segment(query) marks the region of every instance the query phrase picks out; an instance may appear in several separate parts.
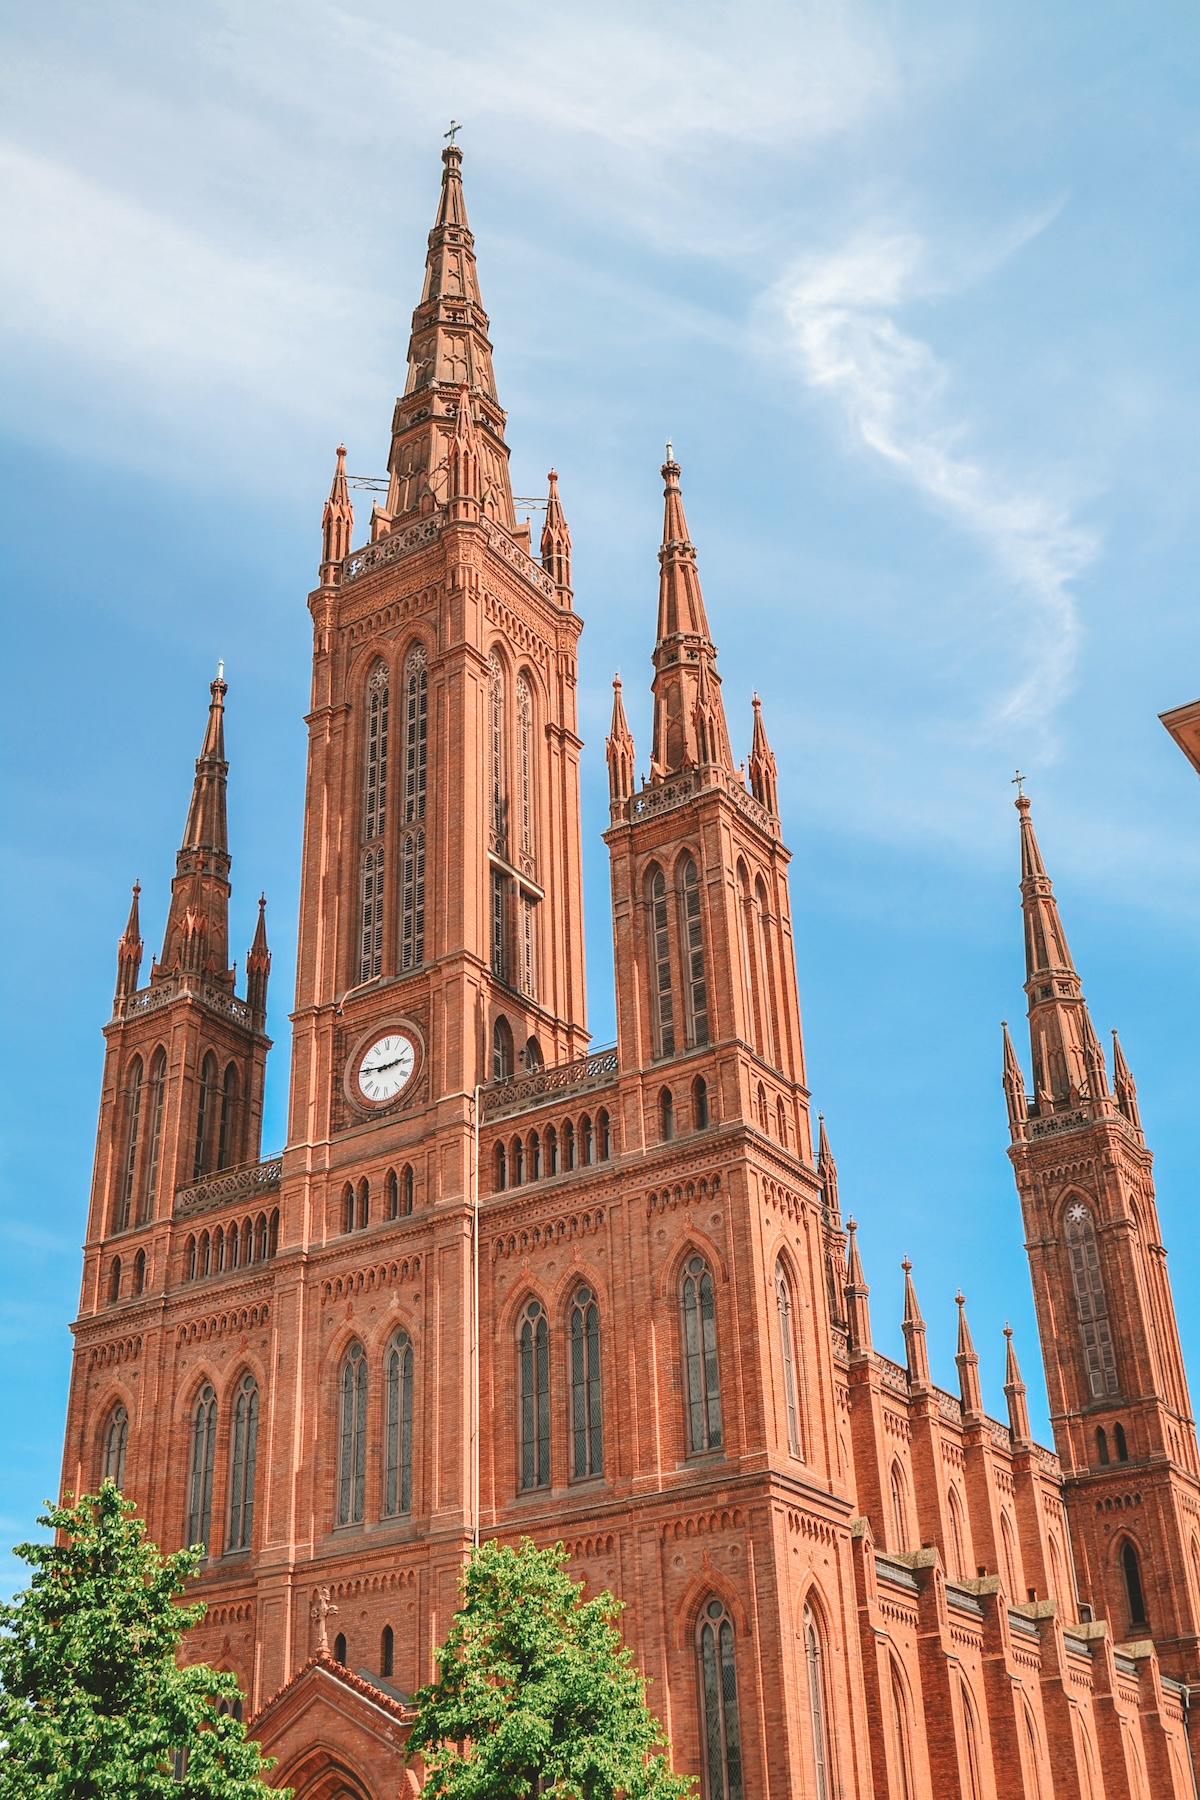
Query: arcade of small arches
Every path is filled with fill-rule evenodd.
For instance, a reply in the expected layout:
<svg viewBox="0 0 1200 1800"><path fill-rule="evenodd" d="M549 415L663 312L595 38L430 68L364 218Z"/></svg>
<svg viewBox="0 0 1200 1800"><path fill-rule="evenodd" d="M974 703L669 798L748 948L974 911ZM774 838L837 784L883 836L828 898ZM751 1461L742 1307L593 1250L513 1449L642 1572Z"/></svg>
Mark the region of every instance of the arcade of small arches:
<svg viewBox="0 0 1200 1800"><path fill-rule="evenodd" d="M167 1079L167 1052L160 1043L147 1058L135 1053L124 1075L125 1135L120 1177L115 1187L110 1229L112 1235L150 1222L154 1218L159 1184ZM233 1167L243 1158L245 1122L241 1079L235 1061L229 1060L222 1071L215 1051L208 1048L201 1060L197 1089L191 1180Z"/></svg>
<svg viewBox="0 0 1200 1800"><path fill-rule="evenodd" d="M609 1112L601 1107L594 1120L587 1112L577 1120L569 1117L555 1121L523 1135L517 1134L509 1141L497 1141L493 1150L493 1189L500 1191L549 1178L610 1159L613 1153L613 1132Z"/></svg>
<svg viewBox="0 0 1200 1800"><path fill-rule="evenodd" d="M412 1214L415 1206L416 1182L413 1166L406 1164L399 1171L389 1167L383 1179L382 1217L384 1222L392 1222ZM343 1187L339 1204L341 1232L348 1233L366 1229L371 1222L372 1210L371 1186L369 1178L364 1176L356 1183L348 1180Z"/></svg>
<svg viewBox="0 0 1200 1800"><path fill-rule="evenodd" d="M184 1246L185 1278L190 1281L272 1259L277 1251L279 1224L278 1208L269 1213L261 1212L254 1218L248 1217L204 1230L199 1235L189 1234Z"/></svg>

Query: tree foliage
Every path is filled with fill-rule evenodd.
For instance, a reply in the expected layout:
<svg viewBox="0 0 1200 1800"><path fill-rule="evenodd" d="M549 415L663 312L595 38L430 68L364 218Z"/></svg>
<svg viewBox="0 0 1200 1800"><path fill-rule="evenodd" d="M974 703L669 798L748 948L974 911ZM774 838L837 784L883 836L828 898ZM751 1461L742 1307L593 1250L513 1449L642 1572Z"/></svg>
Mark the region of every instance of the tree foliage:
<svg viewBox="0 0 1200 1800"><path fill-rule="evenodd" d="M541 1551L525 1538L517 1549L491 1541L474 1552L459 1583L463 1601L438 1656L439 1679L416 1696L418 1715L409 1740L409 1755L422 1754L426 1771L424 1794L438 1800L520 1800L545 1793L561 1800L686 1800L692 1780L672 1774L658 1722L647 1709L644 1683L613 1623L623 1606L606 1591L588 1600L566 1572L567 1555L561 1544Z"/></svg>
<svg viewBox="0 0 1200 1800"><path fill-rule="evenodd" d="M98 1493L72 1506L55 1506L37 1522L57 1532L58 1542L19 1545L15 1553L35 1570L28 1588L0 1610L0 1800L268 1800L260 1778L270 1767L236 1718L217 1709L239 1697L236 1676L200 1665L178 1668L175 1653L184 1634L204 1616L204 1604L179 1605L178 1598L201 1558L197 1548L162 1557L114 1483L106 1480Z"/></svg>

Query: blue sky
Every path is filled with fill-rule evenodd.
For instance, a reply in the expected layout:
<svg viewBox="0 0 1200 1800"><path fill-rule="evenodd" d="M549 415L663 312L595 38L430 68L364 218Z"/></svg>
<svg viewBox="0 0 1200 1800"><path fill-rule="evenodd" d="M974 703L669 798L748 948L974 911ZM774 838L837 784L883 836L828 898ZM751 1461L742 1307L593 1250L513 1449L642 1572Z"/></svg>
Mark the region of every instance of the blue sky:
<svg viewBox="0 0 1200 1800"><path fill-rule="evenodd" d="M130 881L140 876L147 948L157 943L214 662L227 663L235 945L243 956L265 886L275 964L266 1149L282 1142L309 653L307 609L334 446L344 436L354 472L381 472L450 115L464 121L465 178L519 493L538 493L553 462L572 528L580 613L592 1030L612 1035L602 746L616 667L645 763L663 439L674 438L738 755L757 687L780 765L810 1079L840 1163L843 1205L859 1219L879 1345L899 1353L900 1256L912 1255L937 1377L952 1380L955 1287L966 1289L990 1407L1002 1409L1002 1324L1010 1317L1034 1392L1040 1375L999 1081L999 1020L1023 1018L1013 768L1020 764L1098 1030L1117 1024L1139 1084L1186 1351L1200 1372L1200 1239L1192 1228L1200 1153L1200 787L1156 715L1200 694L1196 189L1200 170L1196 14L1185 5L743 4L422 7L357 0L175 7L44 3L8 13L1 60L0 313L9 377L0 399L8 587L3 778L5 1001L0 1316L0 1544L22 1537L55 1484L106 1017Z"/></svg>

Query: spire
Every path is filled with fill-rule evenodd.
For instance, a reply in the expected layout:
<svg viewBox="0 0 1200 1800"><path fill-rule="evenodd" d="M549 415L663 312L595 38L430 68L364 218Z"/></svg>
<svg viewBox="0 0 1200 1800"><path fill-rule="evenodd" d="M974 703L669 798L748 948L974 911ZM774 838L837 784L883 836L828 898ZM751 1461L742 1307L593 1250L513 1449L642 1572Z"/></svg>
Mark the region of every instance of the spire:
<svg viewBox="0 0 1200 1800"><path fill-rule="evenodd" d="M1089 1101L1101 1110L1108 1093L1103 1060L1061 924L1054 896L1032 825L1030 801L1022 792L1015 803L1020 817L1022 902L1025 925L1026 980L1032 1056L1033 1092L1031 1111L1039 1117Z"/></svg>
<svg viewBox="0 0 1200 1800"><path fill-rule="evenodd" d="M354 513L349 494L345 467L346 447L342 443L336 449L336 467L329 495L324 508L322 523L322 559L320 577L322 585L340 580L340 563L349 554L352 544Z"/></svg>
<svg viewBox="0 0 1200 1800"><path fill-rule="evenodd" d="M143 953L143 942L140 931L139 908L140 884L135 882L132 889L131 903L125 929L118 943L115 1006L137 991L139 976Z"/></svg>
<svg viewBox="0 0 1200 1800"><path fill-rule="evenodd" d="M1014 1443L1028 1444L1032 1441L1026 1396L1026 1386L1022 1381L1014 1347L1012 1328L1006 1323L1004 1333L1007 1341L1006 1357L1005 1391L1008 1408L1010 1433Z"/></svg>
<svg viewBox="0 0 1200 1800"><path fill-rule="evenodd" d="M668 459L662 468L665 500L663 539L659 554L660 582L657 643L655 648L653 772L662 778L698 765L717 764L731 772L733 767L716 666L716 650L711 640L700 587L695 548L688 539L679 481L680 467L671 457L668 445Z"/></svg>
<svg viewBox="0 0 1200 1800"><path fill-rule="evenodd" d="M817 1173L822 1189L824 1202L833 1221L840 1220L837 1168L830 1148L823 1114L818 1115Z"/></svg>
<svg viewBox="0 0 1200 1800"><path fill-rule="evenodd" d="M560 591L560 599L563 604L570 604L571 574L571 538L559 497L557 472L551 468L547 477L549 489L545 520L540 542L542 566Z"/></svg>
<svg viewBox="0 0 1200 1800"><path fill-rule="evenodd" d="M1142 1129L1135 1083L1124 1056L1117 1032L1113 1028L1113 1075L1115 1094L1120 1111L1139 1133Z"/></svg>
<svg viewBox="0 0 1200 1800"><path fill-rule="evenodd" d="M773 815L778 815L777 775L776 762L768 741L762 718L761 704L757 691L752 698L753 718L752 744L748 767L751 791L756 799Z"/></svg>
<svg viewBox="0 0 1200 1800"><path fill-rule="evenodd" d="M267 990L271 964L271 956L268 946L265 922L265 893L260 895L257 925L252 944L246 959L246 988L247 1002L257 1027L261 1030L265 1022L267 1006Z"/></svg>
<svg viewBox="0 0 1200 1800"><path fill-rule="evenodd" d="M614 700L610 733L606 743L610 788L610 804L615 805L622 804L630 798L634 785L634 764L635 756L634 741L627 722L622 699L622 683L618 673L613 679Z"/></svg>
<svg viewBox="0 0 1200 1800"><path fill-rule="evenodd" d="M982 1418L984 1412L979 1373L979 1359L974 1347L965 1311L965 1298L960 1289L956 1296L958 1311L958 1335L956 1361L959 1373L960 1397L964 1417Z"/></svg>
<svg viewBox="0 0 1200 1800"><path fill-rule="evenodd" d="M176 868L161 960L154 966L153 976L160 977L180 972L202 975L232 989L233 973L228 967L228 910L230 858L227 841L226 810L227 765L223 734L224 699L227 689L221 664L216 678L210 685L211 702L201 752L196 762L192 796Z"/></svg>
<svg viewBox="0 0 1200 1800"><path fill-rule="evenodd" d="M399 522L446 505L449 447L459 406L459 390L465 385L472 397L478 434L482 514L515 533L516 529L504 431L505 415L499 404L493 372L488 319L481 302L472 233L469 228L461 180L462 150L453 142L442 151L442 186L434 225L429 234L423 291L412 318L406 387L394 410L389 466L390 482L386 508L377 509L377 528L380 536Z"/></svg>
<svg viewBox="0 0 1200 1800"><path fill-rule="evenodd" d="M872 1342L868 1298L870 1290L865 1280L857 1243L857 1225L851 1217L847 1222L848 1241L846 1294L849 1349L856 1353L870 1353Z"/></svg>
<svg viewBox="0 0 1200 1800"><path fill-rule="evenodd" d="M910 1385L916 1387L930 1386L930 1374L926 1341L926 1327L920 1309L911 1276L912 1264L906 1256L901 1265L904 1271L904 1313L902 1325L906 1346L906 1359Z"/></svg>
<svg viewBox="0 0 1200 1800"><path fill-rule="evenodd" d="M1014 1129L1024 1125L1028 1115L1028 1106L1023 1074L1013 1046L1006 1021L1002 1021L1003 1045L1003 1085L1007 1104L1010 1128Z"/></svg>
<svg viewBox="0 0 1200 1800"><path fill-rule="evenodd" d="M464 381L458 388L454 430L448 454L447 493L449 517L454 520L476 521L480 515L480 460L469 387Z"/></svg>

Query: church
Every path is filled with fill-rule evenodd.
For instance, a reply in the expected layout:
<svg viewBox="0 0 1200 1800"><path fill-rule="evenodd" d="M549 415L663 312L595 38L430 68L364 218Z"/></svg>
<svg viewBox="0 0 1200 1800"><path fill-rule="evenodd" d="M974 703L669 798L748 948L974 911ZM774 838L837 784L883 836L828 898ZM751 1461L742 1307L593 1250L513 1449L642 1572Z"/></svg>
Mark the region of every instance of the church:
<svg viewBox="0 0 1200 1800"><path fill-rule="evenodd" d="M903 1363L874 1346L863 1260L807 1083L775 762L759 705L731 736L676 463L667 448L648 778L641 779L617 681L607 750L617 1044L594 1050L586 1027L575 612L569 528L552 472L539 544L518 519L456 142L450 141L391 439L388 486L358 543L343 450L337 454L311 611L313 664L287 1145L261 1156L269 954L263 909L240 986L229 952L224 679L214 680L161 950L144 979L137 892L117 951L65 1442L63 1486L77 1494L116 1479L164 1550L202 1544L205 1617L186 1654L237 1674L245 1720L299 1800L391 1800L420 1786L404 1755L413 1691L432 1678L466 1554L479 1538L565 1543L574 1576L627 1602L622 1625L679 1768L714 1800L1195 1800L1189 1699L1200 1680L1200 1462L1135 1085L1117 1042L1106 1060L1073 963L1025 795L1018 800L1030 1080L1006 1030L1002 1078L1056 1443L1035 1443L1011 1334L1002 1421L984 1413L976 1353L960 1296L956 1393L932 1383L918 1294L906 1264Z"/></svg>

